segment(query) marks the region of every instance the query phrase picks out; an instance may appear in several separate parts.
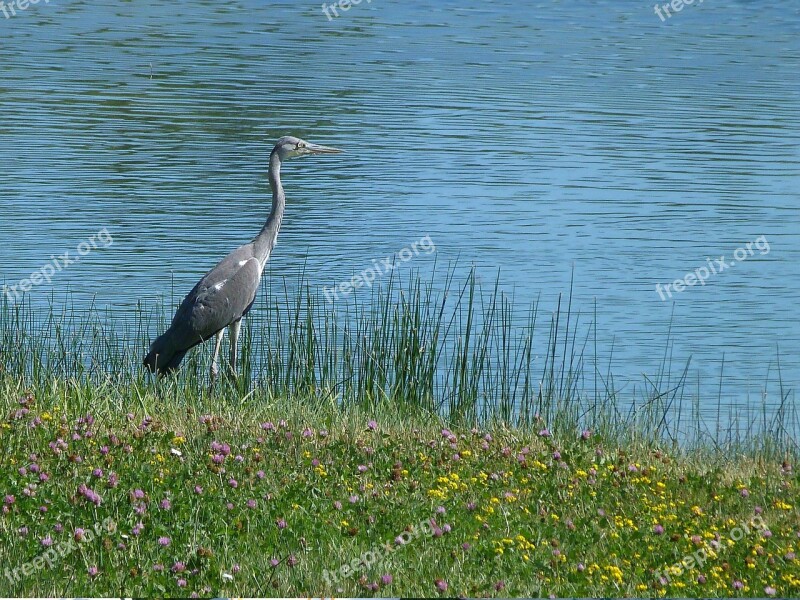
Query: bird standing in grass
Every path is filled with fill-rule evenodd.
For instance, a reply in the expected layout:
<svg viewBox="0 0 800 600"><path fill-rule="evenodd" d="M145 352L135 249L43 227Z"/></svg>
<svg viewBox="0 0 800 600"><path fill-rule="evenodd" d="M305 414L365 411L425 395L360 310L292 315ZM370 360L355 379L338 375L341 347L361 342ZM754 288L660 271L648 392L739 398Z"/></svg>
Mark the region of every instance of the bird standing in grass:
<svg viewBox="0 0 800 600"><path fill-rule="evenodd" d="M231 373L236 374L237 344L242 319L252 307L265 265L276 242L285 208L285 196L280 177L281 163L288 159L310 155L340 153L339 149L308 143L291 135L279 139L271 153L269 163L269 179L272 191L272 207L265 224L253 241L239 247L223 259L201 279L181 303L167 331L153 342L143 364L152 372L163 375L174 371L191 348L215 337L215 345L211 368L211 380L215 379L219 370L219 354L224 330L229 327Z"/></svg>

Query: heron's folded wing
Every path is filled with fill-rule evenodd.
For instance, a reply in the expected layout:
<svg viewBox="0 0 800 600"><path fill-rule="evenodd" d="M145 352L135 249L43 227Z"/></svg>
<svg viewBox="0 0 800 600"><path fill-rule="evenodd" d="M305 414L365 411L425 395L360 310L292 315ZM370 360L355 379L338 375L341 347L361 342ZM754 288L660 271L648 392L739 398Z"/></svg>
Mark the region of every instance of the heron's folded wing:
<svg viewBox="0 0 800 600"><path fill-rule="evenodd" d="M234 270L225 278L221 278L214 284L197 290L192 305L190 321L193 330L206 339L232 323L241 319L254 300L260 281L261 274L258 261L253 258L236 265Z"/></svg>

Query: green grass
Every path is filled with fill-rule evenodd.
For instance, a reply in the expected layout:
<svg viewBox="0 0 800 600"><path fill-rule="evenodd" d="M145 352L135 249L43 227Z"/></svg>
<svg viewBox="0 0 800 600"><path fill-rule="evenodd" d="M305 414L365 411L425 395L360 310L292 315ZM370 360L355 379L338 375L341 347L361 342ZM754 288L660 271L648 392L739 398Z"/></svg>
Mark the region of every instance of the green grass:
<svg viewBox="0 0 800 600"><path fill-rule="evenodd" d="M364 595L435 596L446 582L448 596L764 596L774 588L780 597L800 594L800 562L793 556L800 544L799 479L787 463L745 454L723 456L714 452L685 452L641 439L607 439L595 431L585 440L578 429L546 435L547 423L513 429L495 421L476 428L446 426L435 414L407 411L380 402L367 411L357 406L340 407L322 398L276 399L260 389L243 400L234 394L185 396L168 389L157 392L58 381L36 391L7 379L2 388L4 418L0 424L0 491L16 497L0 520L2 568L19 569L46 550L41 541L49 536L56 548L74 538L76 528L91 529L95 523L114 523L95 539L79 543L71 554L12 583L4 573L0 581L3 596L188 596L237 596ZM709 559L700 566L660 583L658 572L701 550ZM370 550L383 558L347 578L330 576ZM393 541L406 530L432 519L442 534L419 533L403 547ZM729 546L735 528L758 515L770 534L755 526ZM81 493L81 484L100 495L99 505ZM712 556L717 535L722 546ZM181 562L186 571L171 572Z"/></svg>
<svg viewBox="0 0 800 600"><path fill-rule="evenodd" d="M595 328L581 326L569 300L546 315L537 304L521 314L497 287L483 292L472 278L455 291L449 276L442 290L413 278L374 290L368 299L330 307L303 285L292 291L272 285L244 333L242 378L207 389L208 353L195 351L178 376L154 382L138 367L144 347L167 313L141 307L133 318L119 323L110 314L0 305L0 502L0 594L7 596L299 596L303 595L466 596L731 596L800 596L798 478L792 468L797 459L797 413L788 391L762 409L758 420L717 417L712 426L686 388L687 368L672 374L667 340L658 372L635 394L620 396L609 372L585 356L597 356ZM704 564L665 570L692 555ZM403 533L411 540L403 546L394 541Z"/></svg>

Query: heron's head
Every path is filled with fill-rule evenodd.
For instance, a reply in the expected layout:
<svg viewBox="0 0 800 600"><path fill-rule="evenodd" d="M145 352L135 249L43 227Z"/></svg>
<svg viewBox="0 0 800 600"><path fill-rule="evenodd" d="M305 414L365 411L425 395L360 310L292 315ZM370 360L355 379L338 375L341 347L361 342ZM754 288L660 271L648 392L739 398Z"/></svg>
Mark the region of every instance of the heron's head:
<svg viewBox="0 0 800 600"><path fill-rule="evenodd" d="M277 153L281 161L292 158L318 154L331 154L343 152L338 149L314 144L292 136L284 136L278 140L272 152Z"/></svg>

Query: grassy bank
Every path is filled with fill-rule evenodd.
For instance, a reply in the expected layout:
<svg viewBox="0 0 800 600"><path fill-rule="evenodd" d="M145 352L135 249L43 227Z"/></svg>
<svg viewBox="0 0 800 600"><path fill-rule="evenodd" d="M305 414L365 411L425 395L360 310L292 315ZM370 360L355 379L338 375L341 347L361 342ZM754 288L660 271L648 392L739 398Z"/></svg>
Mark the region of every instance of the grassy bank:
<svg viewBox="0 0 800 600"><path fill-rule="evenodd" d="M1 595L8 596L178 596L305 595L482 596L800 596L798 477L789 458L762 452L729 453L686 451L630 430L622 435L533 418L529 426L508 427L497 421L453 427L423 409L400 410L386 403L341 406L323 396L280 398L259 389L244 396L232 388L195 392L171 383L158 389L59 381L35 387L5 376L0 391L3 418L0 422L0 485L4 506L0 522ZM694 562L684 569L673 566L687 558Z"/></svg>
<svg viewBox="0 0 800 600"><path fill-rule="evenodd" d="M208 352L194 352L177 377L154 382L139 367L143 350L172 310L140 307L122 320L105 311L73 312L58 304L45 311L0 302L0 594L6 596L301 596L305 595L464 596L800 596L800 518L797 507L797 412L790 390L744 414L716 403L716 419L708 420L708 402L689 394L686 365L673 373L668 336L655 372L636 393L619 394L610 368L598 365L597 330L574 314L568 298L546 313L536 303L520 312L498 287L482 291L473 277L456 289L449 276L441 289L414 278L372 290L369 298L330 306L303 284L291 290L270 283L244 331L242 377L207 388Z"/></svg>

